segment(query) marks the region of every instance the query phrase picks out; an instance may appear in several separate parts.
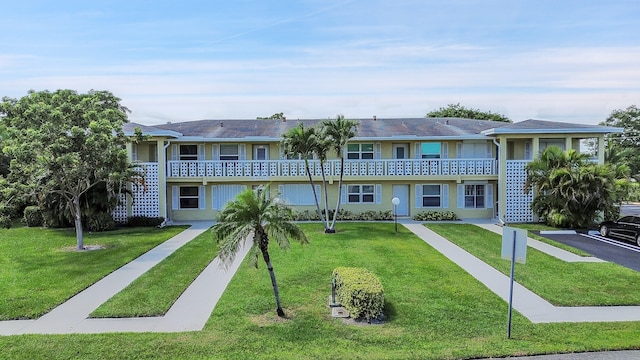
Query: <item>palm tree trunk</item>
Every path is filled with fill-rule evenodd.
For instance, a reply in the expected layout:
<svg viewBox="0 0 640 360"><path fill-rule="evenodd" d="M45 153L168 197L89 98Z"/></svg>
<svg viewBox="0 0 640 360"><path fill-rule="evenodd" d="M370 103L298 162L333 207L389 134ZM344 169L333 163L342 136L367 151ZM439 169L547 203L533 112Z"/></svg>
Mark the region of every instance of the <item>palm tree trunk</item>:
<svg viewBox="0 0 640 360"><path fill-rule="evenodd" d="M315 184L313 180L311 175L309 166L308 159L304 158L305 164L305 169L309 179L311 185L318 214L322 222L325 229L325 231L328 227L327 226L327 222L324 217L321 210L319 203L318 197L315 188Z"/></svg>
<svg viewBox="0 0 640 360"><path fill-rule="evenodd" d="M328 194L326 176L324 170L324 165L322 161L321 160L320 166L321 164L321 172L323 185L324 197L324 215L326 216L325 233L334 233L334 232L329 224Z"/></svg>
<svg viewBox="0 0 640 360"><path fill-rule="evenodd" d="M263 257L268 269L274 293L277 309L276 309L278 317L284 317L285 314L281 306L279 291L274 271L267 248L268 246L268 239L266 242L266 246L264 245L265 241L262 241L260 246ZM262 236L266 237L266 234L262 234Z"/></svg>
<svg viewBox="0 0 640 360"><path fill-rule="evenodd" d="M333 232L331 233L335 233L335 226L340 208L341 200L343 178L344 168L344 157L340 157L340 174L338 186L338 196L332 221L329 228Z"/></svg>

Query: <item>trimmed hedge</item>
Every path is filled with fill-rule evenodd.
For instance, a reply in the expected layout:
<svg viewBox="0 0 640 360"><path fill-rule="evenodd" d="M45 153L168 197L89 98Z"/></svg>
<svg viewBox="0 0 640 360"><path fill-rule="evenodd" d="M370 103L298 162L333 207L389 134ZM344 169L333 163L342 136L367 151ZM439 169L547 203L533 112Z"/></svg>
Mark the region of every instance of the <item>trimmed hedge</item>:
<svg viewBox="0 0 640 360"><path fill-rule="evenodd" d="M26 226L31 227L39 227L43 226L44 220L41 209L37 206L33 205L31 206L27 206L24 210L23 217L23 221Z"/></svg>
<svg viewBox="0 0 640 360"><path fill-rule="evenodd" d="M418 221L442 221L455 220L459 220L455 212L451 211L435 211L432 210L428 211L424 211L417 214L413 216L413 220Z"/></svg>
<svg viewBox="0 0 640 360"><path fill-rule="evenodd" d="M390 210L383 211L369 210L362 213L356 214L348 210L340 209L336 220L345 221L363 221L386 220L392 220L394 219L392 211ZM306 210L301 212L296 212L294 215L294 220L299 221L318 221L319 219L317 211L312 211ZM334 210L329 210L329 220L333 219Z"/></svg>
<svg viewBox="0 0 640 360"><path fill-rule="evenodd" d="M132 216L127 219L126 225L132 227L158 227L166 220L162 217L158 217L136 216Z"/></svg>
<svg viewBox="0 0 640 360"><path fill-rule="evenodd" d="M337 298L341 305L349 311L351 317L355 319L364 318L369 321L382 315L382 311L384 306L384 294L383 287L377 276L368 270L363 268L347 267L339 267L333 270L333 277L335 280L336 292Z"/></svg>

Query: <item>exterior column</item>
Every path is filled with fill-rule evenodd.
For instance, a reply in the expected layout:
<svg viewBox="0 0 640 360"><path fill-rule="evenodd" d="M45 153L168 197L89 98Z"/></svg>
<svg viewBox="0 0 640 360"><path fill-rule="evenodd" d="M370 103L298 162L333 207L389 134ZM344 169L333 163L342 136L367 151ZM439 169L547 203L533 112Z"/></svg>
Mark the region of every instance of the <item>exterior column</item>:
<svg viewBox="0 0 640 360"><path fill-rule="evenodd" d="M565 151L571 150L573 146L572 139L573 141L572 137L567 137L565 140ZM577 148L576 150L578 150Z"/></svg>
<svg viewBox="0 0 640 360"><path fill-rule="evenodd" d="M507 136L500 136L499 140L498 165L498 181L497 188L498 198L499 218L503 223L506 222L507 202L506 203L507 192L507 188L506 184L507 174L506 175L507 168L506 164L507 156Z"/></svg>
<svg viewBox="0 0 640 360"><path fill-rule="evenodd" d="M538 138L537 136L532 138L532 160L534 160L540 155L539 136Z"/></svg>
<svg viewBox="0 0 640 360"><path fill-rule="evenodd" d="M604 164L605 162L605 140L603 135L600 135L598 138L597 157L598 155L598 164Z"/></svg>
<svg viewBox="0 0 640 360"><path fill-rule="evenodd" d="M164 139L158 139L156 148L157 152L158 170L158 186L159 216L165 217L165 221L167 220L166 197L167 192L166 177L166 152L164 146Z"/></svg>

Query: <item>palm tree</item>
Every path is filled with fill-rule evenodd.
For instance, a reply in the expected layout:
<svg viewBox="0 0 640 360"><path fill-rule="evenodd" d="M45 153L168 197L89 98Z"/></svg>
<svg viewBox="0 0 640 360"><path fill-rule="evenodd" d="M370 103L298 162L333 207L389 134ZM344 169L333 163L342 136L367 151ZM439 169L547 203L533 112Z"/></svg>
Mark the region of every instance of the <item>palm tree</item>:
<svg viewBox="0 0 640 360"><path fill-rule="evenodd" d="M338 115L335 120L324 120L321 124L330 142L330 145L333 149L340 160L340 173L338 187L338 196L332 221L329 227L329 232L335 232L335 226L341 202L343 177L344 171L344 148L347 144L349 140L356 136L359 123L354 120L345 119L343 115Z"/></svg>
<svg viewBox="0 0 640 360"><path fill-rule="evenodd" d="M268 197L269 192L267 187L254 190L248 189L242 192L232 201L228 203L218 216L218 222L213 226L212 230L217 240L219 247L218 255L223 263L230 263L235 257L246 238L252 236L251 260L257 269L259 255L261 254L267 266L271 280L277 307L276 311L279 317L285 317L280 300L279 292L273 267L268 250L270 238L275 240L282 250L290 247L289 239L296 240L303 244L308 242L307 238L298 226L291 222L292 216L291 210L283 204Z"/></svg>
<svg viewBox="0 0 640 360"><path fill-rule="evenodd" d="M317 150L318 144L320 140L315 127L305 128L303 123L299 123L296 127L289 129L283 136L281 144L285 156L299 156L304 160L305 166L305 170L308 176L314 197L315 204L317 209L318 215L323 224L326 232L328 228L328 221L326 221L320 208L320 203L313 178L310 171L309 160Z"/></svg>
<svg viewBox="0 0 640 360"><path fill-rule="evenodd" d="M540 157L527 165L528 176L525 186L525 193L533 189L538 193L531 206L535 213L551 225L556 226L585 227L590 225L598 212L602 212L605 218L614 217L617 208L615 204L621 199L628 184L628 172L621 168L617 169L611 164L602 165L591 163L587 154L581 154L574 150L563 151L557 147L549 147L543 152Z"/></svg>

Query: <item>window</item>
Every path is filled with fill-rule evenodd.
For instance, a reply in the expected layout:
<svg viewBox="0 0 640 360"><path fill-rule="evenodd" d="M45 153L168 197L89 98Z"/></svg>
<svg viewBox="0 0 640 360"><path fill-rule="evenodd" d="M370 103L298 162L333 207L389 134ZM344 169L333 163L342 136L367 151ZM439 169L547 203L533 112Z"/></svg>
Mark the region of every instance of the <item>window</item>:
<svg viewBox="0 0 640 360"><path fill-rule="evenodd" d="M440 142L423 142L421 145L421 158L424 159L437 159L441 158L441 152L442 146Z"/></svg>
<svg viewBox="0 0 640 360"><path fill-rule="evenodd" d="M196 145L180 145L179 148L179 160L184 160L188 161L193 160L198 160L198 146Z"/></svg>
<svg viewBox="0 0 640 360"><path fill-rule="evenodd" d="M368 144L347 144L347 159L353 160L360 159L374 159L374 146L373 142Z"/></svg>
<svg viewBox="0 0 640 360"><path fill-rule="evenodd" d="M434 185L422 185L422 207L441 207L441 195L442 193L440 184L436 184Z"/></svg>
<svg viewBox="0 0 640 360"><path fill-rule="evenodd" d="M375 185L347 185L347 199L348 203L374 203L375 197Z"/></svg>
<svg viewBox="0 0 640 360"><path fill-rule="evenodd" d="M464 198L464 208L485 208L485 185L465 185L464 189L465 193Z"/></svg>
<svg viewBox="0 0 640 360"><path fill-rule="evenodd" d="M199 209L199 186L180 186L179 189L179 209Z"/></svg>
<svg viewBox="0 0 640 360"><path fill-rule="evenodd" d="M551 146L556 146L560 147L561 150L565 151L566 145L565 140L563 139L540 139L539 142L539 149L540 153L541 153L547 148Z"/></svg>
<svg viewBox="0 0 640 360"><path fill-rule="evenodd" d="M240 156L239 155L238 145L236 144L220 144L220 154L219 158L220 160L235 161L239 160Z"/></svg>
<svg viewBox="0 0 640 360"><path fill-rule="evenodd" d="M149 162L156 162L158 161L157 154L157 144L150 144L149 147Z"/></svg>
<svg viewBox="0 0 640 360"><path fill-rule="evenodd" d="M212 201L212 208L216 210L222 210L227 203L235 199L238 194L246 189L246 185L228 184L224 185L214 185L211 187Z"/></svg>
<svg viewBox="0 0 640 360"><path fill-rule="evenodd" d="M311 189L309 184L288 184L284 185L278 185L279 194L279 198L284 202L289 205L315 205L315 201L312 189ZM322 198L319 185L315 185L315 189L319 200L323 199Z"/></svg>

